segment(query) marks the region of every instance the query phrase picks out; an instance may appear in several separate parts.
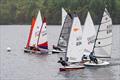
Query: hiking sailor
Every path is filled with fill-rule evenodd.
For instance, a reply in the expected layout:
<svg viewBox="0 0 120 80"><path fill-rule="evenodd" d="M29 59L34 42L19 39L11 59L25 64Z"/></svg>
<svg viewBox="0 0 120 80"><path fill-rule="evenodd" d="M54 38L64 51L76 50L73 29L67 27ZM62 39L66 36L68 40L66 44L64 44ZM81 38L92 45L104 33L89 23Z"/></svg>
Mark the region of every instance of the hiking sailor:
<svg viewBox="0 0 120 80"><path fill-rule="evenodd" d="M97 64L98 64L98 61L95 55L94 56L94 52L91 52L89 56L90 60L90 63L92 61Z"/></svg>
<svg viewBox="0 0 120 80"><path fill-rule="evenodd" d="M66 61L65 62L61 56L60 59L58 62L59 63L63 64L61 65L65 67L66 66L68 66L68 63Z"/></svg>

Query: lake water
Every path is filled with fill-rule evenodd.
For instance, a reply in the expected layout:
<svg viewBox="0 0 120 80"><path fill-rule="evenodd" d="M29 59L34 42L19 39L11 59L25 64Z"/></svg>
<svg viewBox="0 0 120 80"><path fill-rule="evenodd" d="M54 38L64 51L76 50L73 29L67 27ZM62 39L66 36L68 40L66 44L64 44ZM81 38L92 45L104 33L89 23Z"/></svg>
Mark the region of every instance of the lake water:
<svg viewBox="0 0 120 80"><path fill-rule="evenodd" d="M59 54L53 54L49 53L52 55L42 55L30 54L24 53L24 47L26 43L29 31L30 26L28 25L0 25L0 80L120 80L120 25L114 25L113 28L113 37L112 54L112 58L109 60L111 64L109 66L103 67L86 67L85 69L77 70L73 71L59 72L59 67L61 67L61 65L57 63L58 60L61 55ZM49 48L50 50L53 43L54 45L57 41L58 35L60 31L60 26L48 26L48 36L49 44ZM6 49L8 46L11 47L12 51L11 52L7 52Z"/></svg>

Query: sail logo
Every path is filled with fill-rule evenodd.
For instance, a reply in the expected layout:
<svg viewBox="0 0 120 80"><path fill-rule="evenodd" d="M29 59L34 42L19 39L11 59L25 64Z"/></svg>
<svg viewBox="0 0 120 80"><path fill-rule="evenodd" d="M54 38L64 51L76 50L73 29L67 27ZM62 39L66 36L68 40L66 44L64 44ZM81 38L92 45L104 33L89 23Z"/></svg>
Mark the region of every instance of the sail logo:
<svg viewBox="0 0 120 80"><path fill-rule="evenodd" d="M38 31L36 32L35 33L35 37L39 36L39 31Z"/></svg>
<svg viewBox="0 0 120 80"><path fill-rule="evenodd" d="M88 43L89 44L91 44L95 42L95 35L92 36L88 38L87 37Z"/></svg>
<svg viewBox="0 0 120 80"><path fill-rule="evenodd" d="M83 38L80 36L76 38L76 46L78 46L82 44L81 39Z"/></svg>
<svg viewBox="0 0 120 80"><path fill-rule="evenodd" d="M79 30L79 28L73 28L74 33L75 32L78 32Z"/></svg>

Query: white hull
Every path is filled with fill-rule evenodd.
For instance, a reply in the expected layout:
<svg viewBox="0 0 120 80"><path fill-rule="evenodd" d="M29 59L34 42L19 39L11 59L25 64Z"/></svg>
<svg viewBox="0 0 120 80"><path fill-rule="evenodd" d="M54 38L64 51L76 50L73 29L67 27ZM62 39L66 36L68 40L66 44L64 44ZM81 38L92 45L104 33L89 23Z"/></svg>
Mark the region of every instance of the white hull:
<svg viewBox="0 0 120 80"><path fill-rule="evenodd" d="M95 67L100 66L105 66L111 64L109 62L105 61L101 61L99 62L98 60L98 64L91 62L91 64L88 60L88 62L85 62L84 65L87 66L97 66Z"/></svg>
<svg viewBox="0 0 120 80"><path fill-rule="evenodd" d="M73 70L84 69L85 67L86 66L74 65L69 65L71 66L66 66L59 69L61 71L66 71Z"/></svg>

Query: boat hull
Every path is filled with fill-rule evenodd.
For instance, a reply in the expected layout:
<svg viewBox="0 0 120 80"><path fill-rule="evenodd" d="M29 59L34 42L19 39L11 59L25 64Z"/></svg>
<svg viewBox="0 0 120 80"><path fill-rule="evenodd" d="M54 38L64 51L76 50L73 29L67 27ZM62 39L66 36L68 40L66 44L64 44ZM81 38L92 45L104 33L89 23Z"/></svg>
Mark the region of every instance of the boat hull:
<svg viewBox="0 0 120 80"><path fill-rule="evenodd" d="M110 63L106 61L98 62L98 64L91 62L91 64L88 60L88 62L85 62L84 65L87 66L93 66L97 67L102 66L106 66L110 64Z"/></svg>
<svg viewBox="0 0 120 80"><path fill-rule="evenodd" d="M85 67L86 66L81 66L75 65L77 66L73 65L75 66L67 66L60 68L59 67L59 71L68 71L73 70L84 69Z"/></svg>
<svg viewBox="0 0 120 80"><path fill-rule="evenodd" d="M30 53L39 54L47 54L49 52L47 51L36 51L28 49L24 49L25 54L26 53Z"/></svg>

